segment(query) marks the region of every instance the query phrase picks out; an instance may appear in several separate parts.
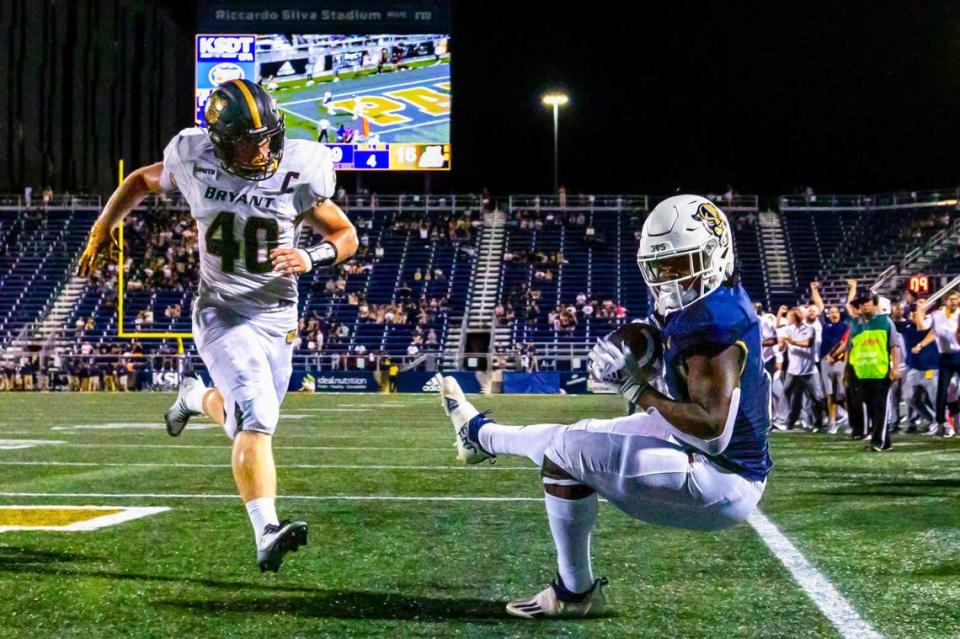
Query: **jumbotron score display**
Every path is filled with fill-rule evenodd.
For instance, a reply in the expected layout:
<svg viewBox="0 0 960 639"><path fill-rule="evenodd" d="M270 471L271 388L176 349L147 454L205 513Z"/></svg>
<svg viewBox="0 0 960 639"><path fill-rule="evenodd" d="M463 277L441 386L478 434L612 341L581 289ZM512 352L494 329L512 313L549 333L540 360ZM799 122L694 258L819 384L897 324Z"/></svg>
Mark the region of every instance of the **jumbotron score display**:
<svg viewBox="0 0 960 639"><path fill-rule="evenodd" d="M194 108L198 125L203 126L202 112L208 96L219 83L243 77L261 84L276 101L284 116L288 137L317 140L332 148L337 170L380 171L441 171L450 169L451 52L449 34L200 34L196 35L196 87Z"/></svg>

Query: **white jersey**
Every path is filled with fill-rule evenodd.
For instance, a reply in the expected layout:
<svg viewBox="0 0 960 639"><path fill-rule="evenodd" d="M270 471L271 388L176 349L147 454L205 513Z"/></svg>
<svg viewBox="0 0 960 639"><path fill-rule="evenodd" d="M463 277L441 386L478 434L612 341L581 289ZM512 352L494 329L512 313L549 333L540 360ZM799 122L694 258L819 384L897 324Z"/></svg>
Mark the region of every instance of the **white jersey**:
<svg viewBox="0 0 960 639"><path fill-rule="evenodd" d="M335 194L335 176L330 150L321 144L307 140L286 139L280 167L271 178L260 181L247 180L233 175L222 168L206 132L199 128L187 128L174 137L165 150L160 185L163 190L179 190L190 206L192 217L197 221L200 258L200 281L196 306L227 305L233 309L251 312L295 304L297 300L297 277L274 272L269 253L274 248L295 248L299 242L301 213Z"/></svg>

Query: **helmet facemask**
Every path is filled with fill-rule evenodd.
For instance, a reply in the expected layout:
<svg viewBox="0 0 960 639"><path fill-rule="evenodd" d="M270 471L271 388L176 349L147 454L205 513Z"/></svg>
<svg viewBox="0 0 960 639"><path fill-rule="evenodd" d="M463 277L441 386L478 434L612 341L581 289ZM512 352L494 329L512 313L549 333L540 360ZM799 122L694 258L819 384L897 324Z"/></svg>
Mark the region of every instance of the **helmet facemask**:
<svg viewBox="0 0 960 639"><path fill-rule="evenodd" d="M282 116L272 129L261 131L246 131L239 135L231 135L210 130L210 137L214 147L215 154L225 171L244 179L259 181L271 177L278 169L283 153L285 128Z"/></svg>
<svg viewBox="0 0 960 639"><path fill-rule="evenodd" d="M682 310L718 288L725 277L723 265L714 262L714 254L720 246L716 239L711 239L704 245L686 249L673 250L662 254L638 255L638 265L648 287L655 298L658 311L663 315Z"/></svg>

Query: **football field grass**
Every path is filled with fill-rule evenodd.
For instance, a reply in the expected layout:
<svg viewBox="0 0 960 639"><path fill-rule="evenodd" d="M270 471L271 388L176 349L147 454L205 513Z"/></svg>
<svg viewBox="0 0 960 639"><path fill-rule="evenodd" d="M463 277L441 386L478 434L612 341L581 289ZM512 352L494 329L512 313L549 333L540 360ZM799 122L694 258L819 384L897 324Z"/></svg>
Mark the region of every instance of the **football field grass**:
<svg viewBox="0 0 960 639"><path fill-rule="evenodd" d="M554 576L554 558L536 470L527 460L511 458L467 468L456 465L450 427L434 395L288 395L274 445L279 472L281 517L303 518L310 523L309 545L289 557L279 574L261 575L256 567L252 533L231 476L229 442L218 428L202 420L176 440L166 436L160 417L173 398L171 394L0 394L0 505L142 507L170 509L88 532L0 531L0 637L363 637L842 637L751 525L744 524L721 533L695 533L643 525L602 503L593 543L595 572L611 579L607 592L616 614L603 619L569 622L530 622L506 617L503 605L508 599L535 594ZM775 434L772 444L775 465L759 508L879 635L892 638L960 637L960 443L901 435L890 453L870 454L846 438L803 434ZM495 396L475 401L504 423L563 421L619 415L621 403L610 396ZM0 511L0 524L17 523L18 510Z"/></svg>

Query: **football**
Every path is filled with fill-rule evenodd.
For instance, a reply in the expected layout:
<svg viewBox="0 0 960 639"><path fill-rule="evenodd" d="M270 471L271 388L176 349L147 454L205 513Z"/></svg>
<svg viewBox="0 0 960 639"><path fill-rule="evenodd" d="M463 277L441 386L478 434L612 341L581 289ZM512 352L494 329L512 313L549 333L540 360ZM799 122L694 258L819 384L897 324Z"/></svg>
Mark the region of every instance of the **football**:
<svg viewBox="0 0 960 639"><path fill-rule="evenodd" d="M651 324L635 322L623 325L608 336L608 340L622 350L627 346L636 362L634 365L645 379L649 379L658 375L662 367L663 350L662 337L658 328Z"/></svg>

